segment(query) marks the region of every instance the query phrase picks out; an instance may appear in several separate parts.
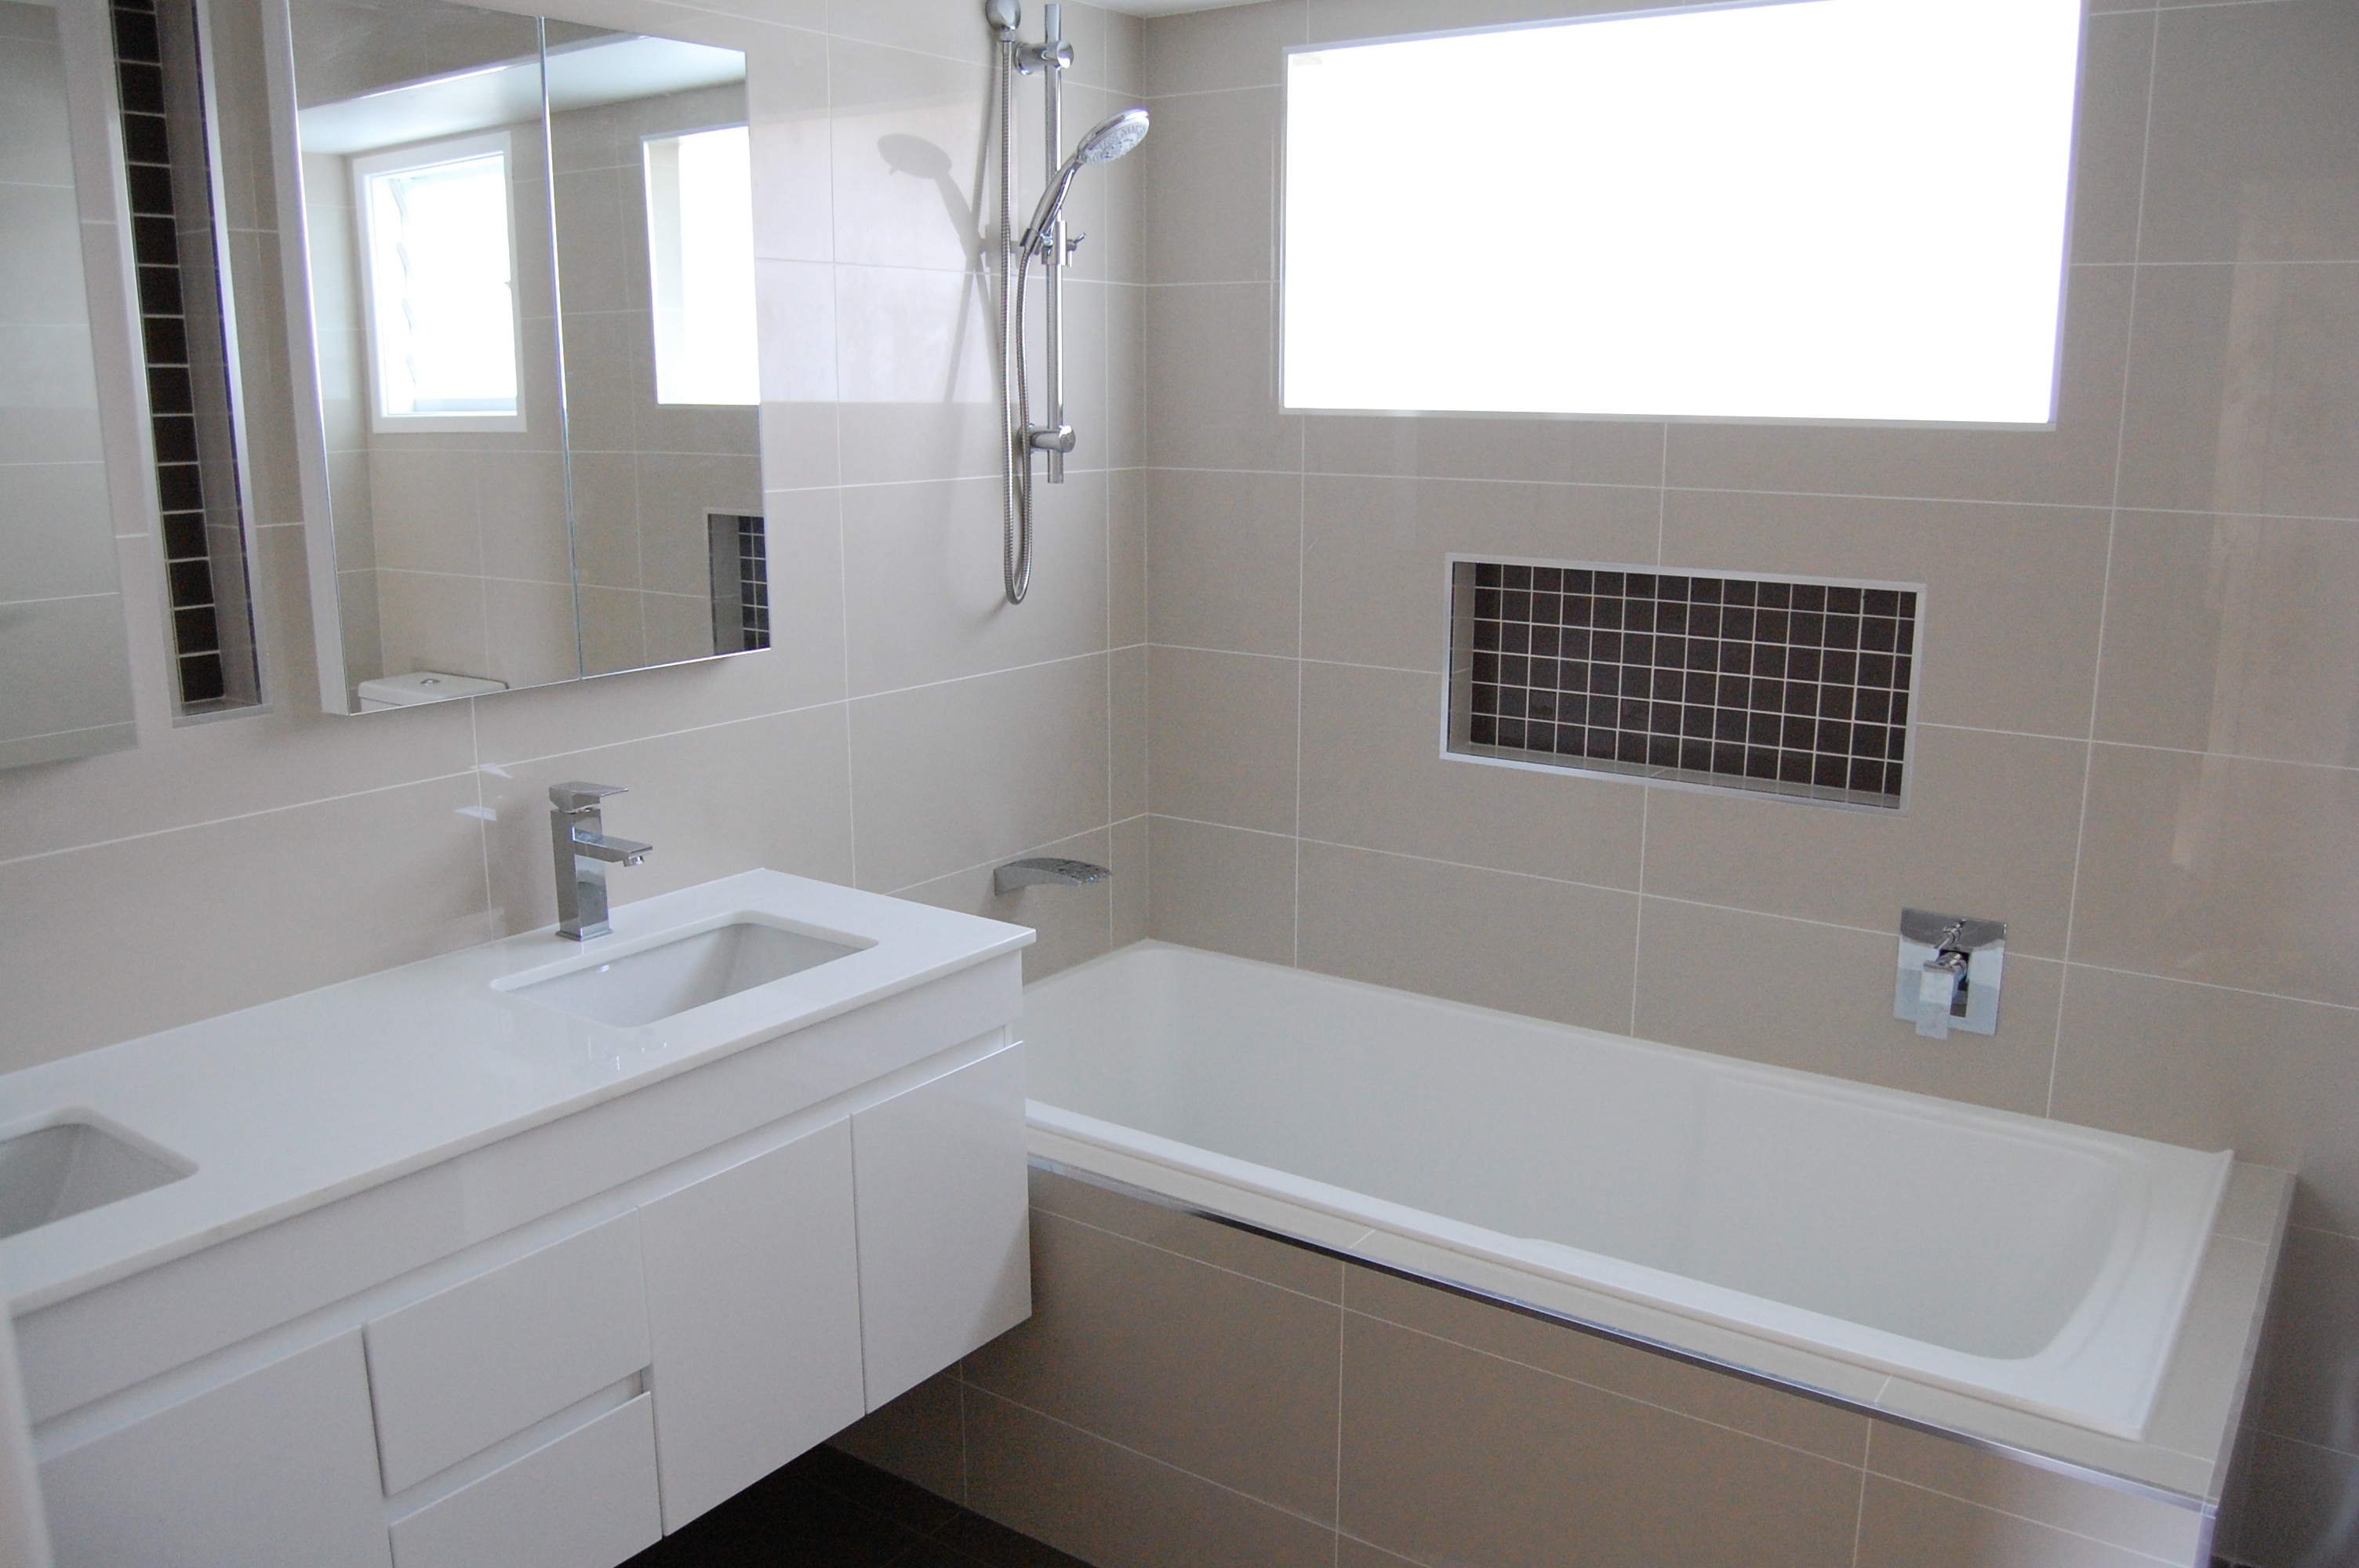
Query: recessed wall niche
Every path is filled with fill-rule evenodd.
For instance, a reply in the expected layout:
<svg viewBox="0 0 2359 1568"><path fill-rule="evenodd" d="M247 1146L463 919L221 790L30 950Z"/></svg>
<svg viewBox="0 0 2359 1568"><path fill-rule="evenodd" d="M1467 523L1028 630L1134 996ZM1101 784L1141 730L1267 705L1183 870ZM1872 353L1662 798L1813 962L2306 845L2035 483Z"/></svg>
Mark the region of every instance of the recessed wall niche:
<svg viewBox="0 0 2359 1568"><path fill-rule="evenodd" d="M1446 746L1455 755L1886 809L1901 808L1909 762L1922 585L1670 572L1641 566L1451 557L1451 638Z"/></svg>

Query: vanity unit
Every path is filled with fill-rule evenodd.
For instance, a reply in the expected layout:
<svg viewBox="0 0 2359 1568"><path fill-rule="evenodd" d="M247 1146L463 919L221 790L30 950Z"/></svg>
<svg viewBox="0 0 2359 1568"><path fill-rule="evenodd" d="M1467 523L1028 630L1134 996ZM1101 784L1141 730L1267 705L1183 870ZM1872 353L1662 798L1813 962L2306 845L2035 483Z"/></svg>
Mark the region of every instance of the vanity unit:
<svg viewBox="0 0 2359 1568"><path fill-rule="evenodd" d="M621 1562L1029 1314L1019 958L1028 930L761 871L615 909L612 935L578 946L539 932L0 1077L0 1139L49 1127L59 1209L106 1200L1 1241L55 1551L60 1565L285 1568L602 1568Z"/></svg>

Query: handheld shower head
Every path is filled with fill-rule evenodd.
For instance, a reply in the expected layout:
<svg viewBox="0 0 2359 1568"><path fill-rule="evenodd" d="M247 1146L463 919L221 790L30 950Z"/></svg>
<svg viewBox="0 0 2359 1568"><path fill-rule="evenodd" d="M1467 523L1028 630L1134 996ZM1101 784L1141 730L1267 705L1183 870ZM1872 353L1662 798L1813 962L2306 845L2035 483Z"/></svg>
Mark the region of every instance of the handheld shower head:
<svg viewBox="0 0 2359 1568"><path fill-rule="evenodd" d="M1136 107L1121 112L1098 124L1082 138L1072 154L1065 160L1044 192L1021 242L1020 250L1027 255L1037 248L1047 231L1054 224L1075 177L1082 166L1107 163L1128 154L1146 137L1151 125L1147 109Z"/></svg>

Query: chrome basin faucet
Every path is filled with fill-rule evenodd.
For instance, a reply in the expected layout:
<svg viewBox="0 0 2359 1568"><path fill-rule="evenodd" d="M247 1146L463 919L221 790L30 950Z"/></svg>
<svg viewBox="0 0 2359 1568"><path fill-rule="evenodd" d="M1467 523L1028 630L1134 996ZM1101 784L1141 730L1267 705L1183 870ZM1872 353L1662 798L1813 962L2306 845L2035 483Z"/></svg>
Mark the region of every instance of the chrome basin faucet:
<svg viewBox="0 0 2359 1568"><path fill-rule="evenodd" d="M602 798L625 792L623 787L575 781L550 786L552 846L560 920L556 934L579 942L610 934L605 865L614 863L635 867L653 849L651 845L606 836L603 830Z"/></svg>

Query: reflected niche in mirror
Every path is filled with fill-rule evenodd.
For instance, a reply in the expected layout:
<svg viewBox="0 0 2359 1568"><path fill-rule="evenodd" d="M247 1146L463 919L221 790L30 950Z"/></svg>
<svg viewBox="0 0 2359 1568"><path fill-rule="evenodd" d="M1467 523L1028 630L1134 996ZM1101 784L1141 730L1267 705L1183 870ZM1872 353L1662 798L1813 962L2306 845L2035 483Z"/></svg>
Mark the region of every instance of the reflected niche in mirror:
<svg viewBox="0 0 2359 1568"><path fill-rule="evenodd" d="M324 705L346 712L555 682L767 646L746 632L747 552L766 599L745 61L736 51L423 0L291 0L283 13L279 128L299 173L304 245L289 248L290 322L311 344L319 391L305 458Z"/></svg>
<svg viewBox="0 0 2359 1568"><path fill-rule="evenodd" d="M0 319L0 768L60 761L130 746L136 741L125 622L102 438L89 310L92 291L85 248L114 245L118 231L103 218L85 226L79 209L68 109L68 77L57 12L49 6L0 2L0 285L9 305Z"/></svg>

